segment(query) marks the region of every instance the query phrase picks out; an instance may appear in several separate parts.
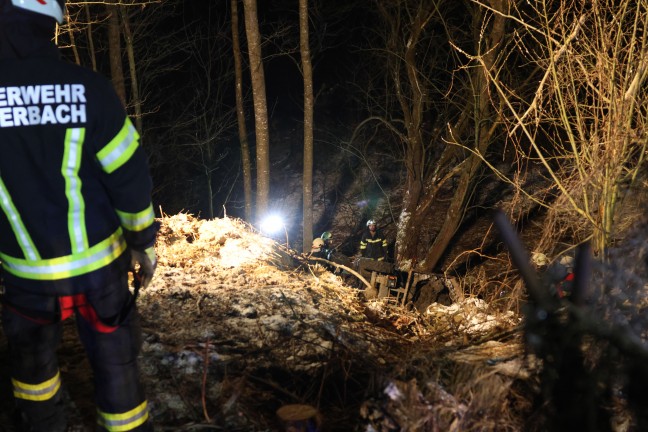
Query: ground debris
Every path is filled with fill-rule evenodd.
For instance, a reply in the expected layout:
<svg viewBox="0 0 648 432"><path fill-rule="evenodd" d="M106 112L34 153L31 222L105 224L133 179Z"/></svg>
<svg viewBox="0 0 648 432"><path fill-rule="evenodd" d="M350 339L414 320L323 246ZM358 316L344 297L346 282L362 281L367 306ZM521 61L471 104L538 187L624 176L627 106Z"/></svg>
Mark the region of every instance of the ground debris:
<svg viewBox="0 0 648 432"><path fill-rule="evenodd" d="M434 304L424 313L403 308L386 301L377 300L365 301L359 289L345 285L343 279L319 266L311 266L298 254L259 234L245 223L234 219L200 220L184 214L161 219L158 273L152 284L141 296L140 305L146 337L143 356L147 385L154 401L156 418L178 423L196 421L204 403L217 422L235 422L231 428L246 426L252 430L277 427L273 411L285 403L306 403L319 407L326 430L349 430L349 425L371 424L363 414L381 392L380 386L401 381L399 376L411 367L413 349L429 350L435 338L456 346L465 344L467 339L482 338L520 324L512 315L489 315L487 305L470 299L463 305L443 310L443 306ZM441 426L450 421L446 411L426 411L427 404L412 389L402 390L407 397L381 409L397 410L395 424L419 411L418 419L409 426L428 423ZM523 357L519 339L510 343L509 351ZM454 411L462 412L469 401L458 401ZM467 357L454 359L446 356L443 361L470 362ZM264 397L266 406L262 410L245 404L256 405ZM348 393L343 400L337 392L345 387ZM418 405L404 408L416 399ZM434 381L437 391L444 385Z"/></svg>
<svg viewBox="0 0 648 432"><path fill-rule="evenodd" d="M523 397L511 393L512 383L531 376L502 371L486 364L488 358L524 358L515 317L489 312L488 305L470 300L449 310L434 304L425 312L407 309L385 300L365 300L362 290L346 285L343 278L307 261L302 255L260 235L246 223L232 218L202 220L185 213L159 219L160 229L156 247L160 264L151 285L139 295L138 304L143 332L141 370L157 430L279 431L284 429L276 413L281 406L304 403L319 410L322 431L379 430L448 430L487 425L479 430L497 430L493 425L508 408L507 422L521 430L522 409L512 410L511 401L524 408ZM78 342L75 332L67 332L60 362L66 366L63 379L71 395L70 411L85 422L75 430L93 430L92 379ZM493 397L478 397L485 381L500 387ZM484 352L489 339L498 341L497 354ZM0 415L2 425L11 411L5 398ZM3 391L10 391L6 365L2 372ZM453 369L469 376L462 383L452 378ZM0 333L0 356L6 356L6 342ZM480 414L469 415L478 398ZM505 331L517 332L518 337L499 337ZM378 422L370 410L389 420ZM482 344L481 354L472 346Z"/></svg>

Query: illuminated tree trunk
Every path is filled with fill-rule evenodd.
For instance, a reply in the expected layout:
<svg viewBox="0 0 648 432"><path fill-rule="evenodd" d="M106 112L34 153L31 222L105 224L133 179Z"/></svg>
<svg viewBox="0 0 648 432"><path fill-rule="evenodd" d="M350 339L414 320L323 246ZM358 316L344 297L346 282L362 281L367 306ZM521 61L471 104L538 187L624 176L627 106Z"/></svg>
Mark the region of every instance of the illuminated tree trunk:
<svg viewBox="0 0 648 432"><path fill-rule="evenodd" d="M238 16L238 0L231 0L232 39L233 43L233 53L235 72L235 85L236 107L239 139L241 148L241 160L244 184L245 210L245 220L251 223L253 218L252 209L252 180L250 156L243 101L242 82L243 77L242 70L241 53L238 27L239 23Z"/></svg>
<svg viewBox="0 0 648 432"><path fill-rule="evenodd" d="M313 234L312 223L313 225L312 192L313 164L313 115L314 105L311 58L309 44L308 5L308 0L299 0L300 44L302 73L303 75L304 99L304 140L303 173L303 252L306 253L310 251Z"/></svg>
<svg viewBox="0 0 648 432"><path fill-rule="evenodd" d="M257 178L256 203L256 219L262 217L268 208L270 183L269 138L268 120L264 73L261 50L261 41L258 23L256 0L243 0L244 7L245 25L248 47L255 119L256 151L256 174Z"/></svg>

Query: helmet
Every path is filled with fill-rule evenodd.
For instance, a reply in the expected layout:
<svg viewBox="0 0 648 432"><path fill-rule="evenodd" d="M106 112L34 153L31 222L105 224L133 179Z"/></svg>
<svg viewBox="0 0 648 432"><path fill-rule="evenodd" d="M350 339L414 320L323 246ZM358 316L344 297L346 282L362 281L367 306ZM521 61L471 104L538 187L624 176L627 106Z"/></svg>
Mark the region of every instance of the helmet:
<svg viewBox="0 0 648 432"><path fill-rule="evenodd" d="M321 238L322 239L325 241L326 241L332 238L332 236L331 232L327 231L322 233Z"/></svg>
<svg viewBox="0 0 648 432"><path fill-rule="evenodd" d="M323 240L320 238L315 238L312 243L312 251L315 251L320 249L320 248L324 246L324 240Z"/></svg>
<svg viewBox="0 0 648 432"><path fill-rule="evenodd" d="M369 219L366 224L367 228L368 227L371 225L376 225L376 223L373 219Z"/></svg>
<svg viewBox="0 0 648 432"><path fill-rule="evenodd" d="M574 267L574 259L572 256L566 255L559 259L559 264L566 268L568 271L572 271Z"/></svg>
<svg viewBox="0 0 648 432"><path fill-rule="evenodd" d="M59 24L63 23L64 12L65 8L65 0L0 0L0 4L4 3L3 11L8 10L7 5L8 7L7 1L11 3L13 7L48 16L55 19Z"/></svg>

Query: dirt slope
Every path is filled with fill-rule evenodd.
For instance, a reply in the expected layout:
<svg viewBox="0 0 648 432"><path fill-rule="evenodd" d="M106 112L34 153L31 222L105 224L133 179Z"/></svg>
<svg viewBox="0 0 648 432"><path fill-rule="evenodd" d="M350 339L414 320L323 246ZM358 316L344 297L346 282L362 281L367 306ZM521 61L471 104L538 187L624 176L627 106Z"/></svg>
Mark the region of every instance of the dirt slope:
<svg viewBox="0 0 648 432"><path fill-rule="evenodd" d="M138 301L144 335L141 368L157 430L284 431L275 411L286 404L309 404L319 411L320 431L481 430L521 430L524 413L529 407L527 387L533 379L533 369L523 355L518 328L519 318L509 314L495 314L486 303L473 297L447 307L433 303L426 311L407 311L386 300L365 301L361 291L343 284L342 279L255 232L237 219L199 220L186 213L163 218L157 246L159 264L155 279ZM91 377L71 323L67 324L64 344L60 353L61 367L70 399L70 411L77 430L92 430L93 416ZM0 332L0 389L2 393L0 424L7 425L9 380L6 368L6 341Z"/></svg>

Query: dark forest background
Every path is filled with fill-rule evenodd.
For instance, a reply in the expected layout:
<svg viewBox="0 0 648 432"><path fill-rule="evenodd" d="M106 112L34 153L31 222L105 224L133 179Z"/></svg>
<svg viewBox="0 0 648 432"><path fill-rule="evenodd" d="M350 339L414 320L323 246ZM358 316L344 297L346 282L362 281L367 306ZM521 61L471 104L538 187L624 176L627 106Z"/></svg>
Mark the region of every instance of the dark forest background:
<svg viewBox="0 0 648 432"><path fill-rule="evenodd" d="M278 211L285 217L286 241L307 250L312 236L329 229L345 254L353 255L366 219L374 218L390 240L391 256L401 274L424 276L430 289L447 290L458 313L409 310L416 318L374 311L363 302L356 318L341 301L336 286L328 290L345 310L321 321L335 342L330 358L346 394L349 381L365 392L375 373L413 372L435 401L424 408L414 380L404 403L393 408L409 420L432 407L459 430L455 418L480 429L502 430L506 412L521 416L529 430L647 430L645 386L648 381L646 338L647 178L646 174L648 102L648 0L347 0L149 0L112 0L100 3L76 1L68 2L69 21L56 36L64 57L109 76L141 134L155 184L154 201L159 216L188 212L205 219L229 216L245 219L256 228L265 212ZM185 264L195 260L180 258L160 280L183 293L163 292L153 311L199 309L196 313L171 314L174 329L179 315L191 320L190 327L203 331L201 304L208 298L200 288L209 278L204 268L190 273L197 283L186 285ZM370 336L378 326L404 344L394 360L355 364L362 377L348 375L346 359L336 322L343 326L365 323L359 333ZM228 309L213 313L218 330L237 302L221 301L224 291L247 297L240 304L280 303L262 286L250 285L237 269L232 282L218 283L214 304ZM496 333L470 340L456 319L460 314L472 320L474 305L483 303L503 316L525 317L513 329L495 328ZM521 352L478 359L469 374L465 362L451 367L446 356L461 347L484 345L514 336ZM256 6L261 44L266 117L260 120L251 88L260 81L259 69L249 66L254 43L243 16ZM314 122L307 122L299 12L306 5L310 53L313 66ZM489 368L519 355L540 374L517 387L497 378ZM269 173L269 193L245 194L246 151L251 159L249 175L256 180ZM550 273L572 257L574 279L567 298L557 294L566 277ZM452 407L444 389L434 385L439 378L452 383L464 393ZM416 341L416 319L445 327ZM236 117L236 59L241 60L242 117ZM493 216L511 223L506 246L493 223ZM313 177L307 175L308 132L313 128ZM270 157L266 167L256 159L267 132ZM300 373L299 383L327 388L323 381ZM255 323L253 352L240 358L257 359L259 331ZM189 231L181 231L182 250L197 237ZM501 395L503 411L481 410L495 400ZM366 350L351 337L352 356ZM299 324L308 322L286 301ZM294 291L315 299L307 285ZM462 340L446 346L443 334ZM293 363L293 356L282 355L279 363ZM206 247L215 262L224 257ZM284 334L292 349L296 334ZM165 309L158 302L180 301ZM240 49L234 48L235 33L240 36ZM209 237L215 251L223 244ZM304 191L312 183L312 198ZM611 427L619 419L626 427ZM257 404L259 392L250 392Z"/></svg>
<svg viewBox="0 0 648 432"><path fill-rule="evenodd" d="M449 253L462 234L473 229L472 242L461 253L465 258L485 256L492 245L492 229L477 223L497 208L503 209L520 229L534 227L533 251L556 258L584 241L592 241L594 255L602 255L639 216L645 183L647 42L648 10L644 1L459 1L441 0L329 1L308 1L308 20L313 71L314 123L313 233L334 228L344 239L358 236L367 217L377 219L393 240L393 257L402 269L443 270L456 263L457 255ZM241 142L235 110L231 1L151 1L69 2L70 23L59 30L58 41L66 58L108 75L122 91L127 110L136 118L155 182L154 200L160 213L188 212L204 217L245 217ZM311 244L300 237L304 132L304 98L300 60L297 0L247 1L238 4L247 130L254 178L255 130L243 13L249 4L257 4L266 88L270 158L270 207L280 207L290 219L291 238Z"/></svg>

